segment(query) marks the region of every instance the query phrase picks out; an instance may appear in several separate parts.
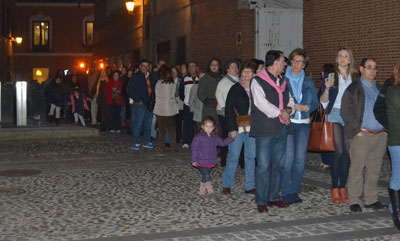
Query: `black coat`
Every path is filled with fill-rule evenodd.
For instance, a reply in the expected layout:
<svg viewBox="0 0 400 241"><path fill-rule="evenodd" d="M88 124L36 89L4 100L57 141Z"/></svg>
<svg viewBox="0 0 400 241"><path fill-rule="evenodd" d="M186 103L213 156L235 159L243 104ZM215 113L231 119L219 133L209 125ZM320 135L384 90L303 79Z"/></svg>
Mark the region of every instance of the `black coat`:
<svg viewBox="0 0 400 241"><path fill-rule="evenodd" d="M225 116L227 124L226 128L229 132L234 131L238 131L237 120L236 118L237 116L234 109L236 108L237 111L240 116L244 115L248 115L249 108L250 104L250 100L248 95L246 91L241 85L240 83L235 83L230 89L227 96L225 107Z"/></svg>
<svg viewBox="0 0 400 241"><path fill-rule="evenodd" d="M64 102L66 97L66 91L62 85L61 84L57 84L53 82L52 81L45 89L45 96L49 99L51 104L55 104L56 106L60 107L64 106Z"/></svg>

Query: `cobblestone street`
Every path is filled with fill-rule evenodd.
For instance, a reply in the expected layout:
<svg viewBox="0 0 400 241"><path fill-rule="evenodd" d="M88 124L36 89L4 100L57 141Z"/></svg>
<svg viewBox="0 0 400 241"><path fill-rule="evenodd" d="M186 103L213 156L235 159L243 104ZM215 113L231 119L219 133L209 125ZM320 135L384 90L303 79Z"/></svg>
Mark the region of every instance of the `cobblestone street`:
<svg viewBox="0 0 400 241"><path fill-rule="evenodd" d="M319 154L308 154L301 197L304 203L290 206L286 209L271 208L268 214L258 214L254 200L254 196L244 193L244 172L239 168L231 195L222 195L221 190L223 168L217 167L212 172L212 179L217 193L202 199L198 194L200 175L197 169L190 166L190 153L188 149L175 153L160 154L157 150L146 150L135 152L130 149L130 137L124 134L108 134L82 139L12 142L0 142L0 240L87 240L100 241L123 240L172 240L176 241L191 240L400 240L400 232L393 227L388 210L376 212L364 209L362 214L351 214L347 204L333 205L330 200L330 174L319 169ZM390 164L386 157L382 170L379 184L381 201L388 203L387 187L390 176Z"/></svg>

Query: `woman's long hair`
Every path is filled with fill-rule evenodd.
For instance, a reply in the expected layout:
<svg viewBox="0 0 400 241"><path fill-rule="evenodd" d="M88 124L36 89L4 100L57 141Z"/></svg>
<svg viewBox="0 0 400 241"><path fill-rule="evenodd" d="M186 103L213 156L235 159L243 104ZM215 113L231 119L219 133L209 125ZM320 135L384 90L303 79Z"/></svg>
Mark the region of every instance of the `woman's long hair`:
<svg viewBox="0 0 400 241"><path fill-rule="evenodd" d="M160 74L159 79L160 77L161 83L169 84L173 84L175 82L173 77L172 74L171 68L165 64L161 66L159 70Z"/></svg>
<svg viewBox="0 0 400 241"><path fill-rule="evenodd" d="M356 67L353 53L352 52L350 49L343 47L345 48L340 48L338 49L337 54L341 51L343 50L347 52L349 54L350 58L350 62L348 66L347 73L351 75L353 82L355 79L359 74L359 73ZM336 56L336 61L335 59L336 64L336 68L335 75L337 75L338 71L339 71L338 66L338 59L337 61L338 56ZM335 86L336 87L338 87L338 76L336 76Z"/></svg>
<svg viewBox="0 0 400 241"><path fill-rule="evenodd" d="M400 84L400 61L395 65L391 79L390 86L399 86Z"/></svg>

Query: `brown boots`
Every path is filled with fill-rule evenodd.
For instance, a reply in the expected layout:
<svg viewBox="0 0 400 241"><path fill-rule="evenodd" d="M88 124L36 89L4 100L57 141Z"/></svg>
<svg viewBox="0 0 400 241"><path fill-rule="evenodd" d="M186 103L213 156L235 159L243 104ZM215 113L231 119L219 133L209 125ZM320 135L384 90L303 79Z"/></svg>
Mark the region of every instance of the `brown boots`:
<svg viewBox="0 0 400 241"><path fill-rule="evenodd" d="M331 199L333 203L337 204L341 202L342 203L348 203L349 200L348 199L347 193L345 188L335 188L331 190Z"/></svg>

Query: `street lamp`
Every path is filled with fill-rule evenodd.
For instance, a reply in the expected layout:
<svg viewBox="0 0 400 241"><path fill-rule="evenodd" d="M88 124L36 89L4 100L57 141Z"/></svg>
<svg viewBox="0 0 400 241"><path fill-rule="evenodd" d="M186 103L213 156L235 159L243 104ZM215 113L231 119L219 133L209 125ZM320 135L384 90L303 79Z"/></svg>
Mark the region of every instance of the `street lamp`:
<svg viewBox="0 0 400 241"><path fill-rule="evenodd" d="M134 0L127 0L125 1L126 7L126 8L129 14L133 14L133 12L135 4Z"/></svg>
<svg viewBox="0 0 400 241"><path fill-rule="evenodd" d="M21 45L23 40L23 38L21 37L13 37L10 39L18 45Z"/></svg>
<svg viewBox="0 0 400 241"><path fill-rule="evenodd" d="M22 42L23 38L21 37L16 37L15 40L18 45L22 44Z"/></svg>

